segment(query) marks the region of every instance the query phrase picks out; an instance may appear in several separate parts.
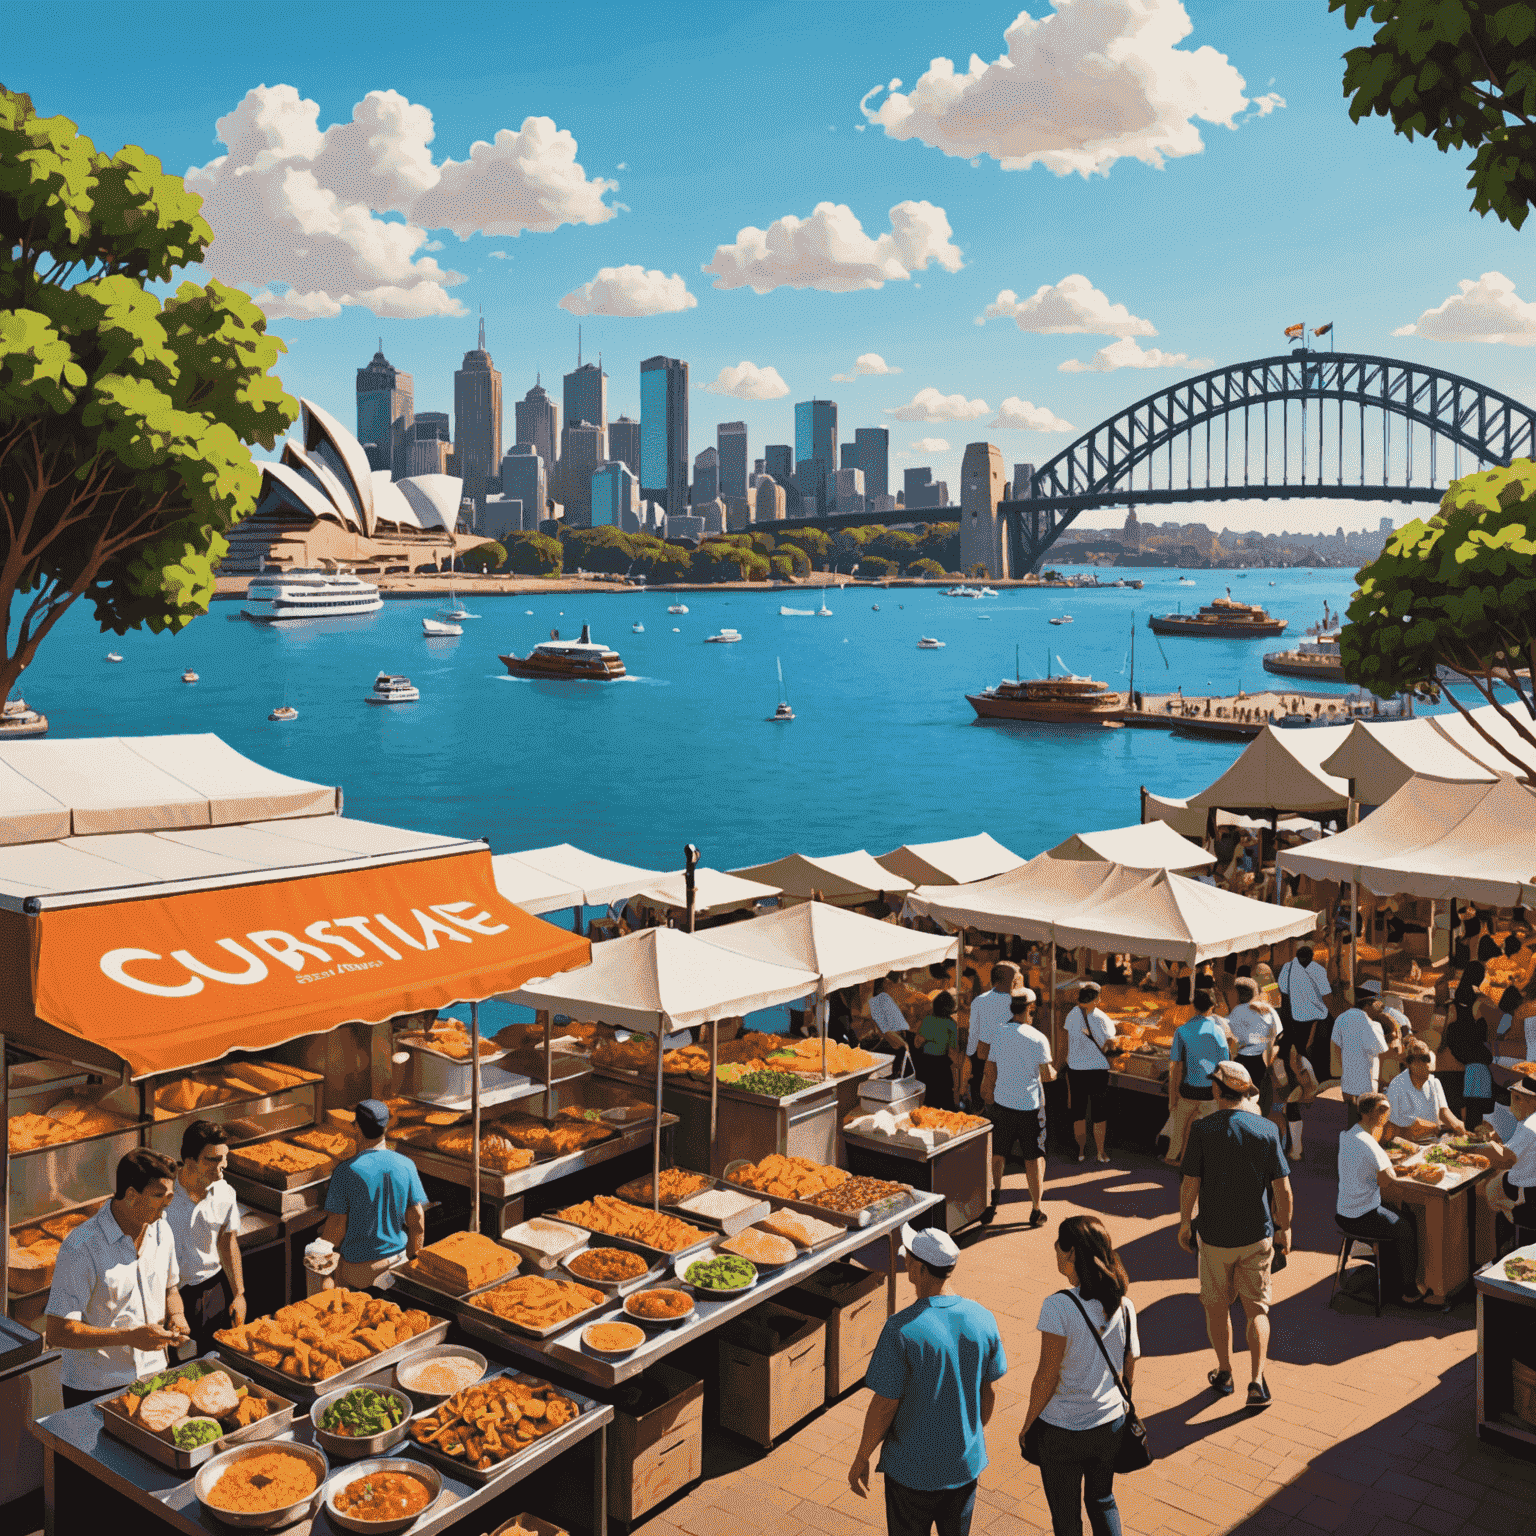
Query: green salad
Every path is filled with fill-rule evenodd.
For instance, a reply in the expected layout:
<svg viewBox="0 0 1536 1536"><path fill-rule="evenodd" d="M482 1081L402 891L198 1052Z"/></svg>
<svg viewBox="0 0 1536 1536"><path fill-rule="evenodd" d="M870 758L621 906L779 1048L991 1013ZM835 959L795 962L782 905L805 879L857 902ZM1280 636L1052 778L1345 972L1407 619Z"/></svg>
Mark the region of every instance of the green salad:
<svg viewBox="0 0 1536 1536"><path fill-rule="evenodd" d="M773 1070L757 1070L745 1074L735 1081L734 1086L749 1092L771 1097L784 1097L801 1091L808 1086L806 1079L793 1073Z"/></svg>
<svg viewBox="0 0 1536 1536"><path fill-rule="evenodd" d="M365 1387L356 1387L328 1407L321 1416L320 1428L339 1437L366 1438L384 1433L401 1423L405 1416L405 1410L397 1398Z"/></svg>
<svg viewBox="0 0 1536 1536"><path fill-rule="evenodd" d="M192 1450L222 1438L223 1430L216 1420L205 1418L189 1418L176 1426L172 1432L172 1438L177 1447L184 1450Z"/></svg>
<svg viewBox="0 0 1536 1536"><path fill-rule="evenodd" d="M738 1256L721 1254L712 1259L696 1261L686 1269L684 1276L687 1283L701 1290L726 1291L741 1289L753 1282L757 1273L755 1266L749 1261Z"/></svg>
<svg viewBox="0 0 1536 1536"><path fill-rule="evenodd" d="M128 1390L133 1396L144 1397L153 1392L170 1388L176 1384L194 1382L217 1370L219 1366L196 1361L182 1367L161 1373L145 1381L135 1383Z"/></svg>

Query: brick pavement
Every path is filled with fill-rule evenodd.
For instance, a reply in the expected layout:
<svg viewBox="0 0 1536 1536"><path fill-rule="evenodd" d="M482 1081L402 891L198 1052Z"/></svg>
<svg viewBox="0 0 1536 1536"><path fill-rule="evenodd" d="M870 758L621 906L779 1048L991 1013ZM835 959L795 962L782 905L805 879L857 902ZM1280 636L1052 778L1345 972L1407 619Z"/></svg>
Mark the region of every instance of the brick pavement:
<svg viewBox="0 0 1536 1536"><path fill-rule="evenodd" d="M1144 1355L1136 1372L1136 1398L1159 1460L1146 1471L1115 1479L1126 1536L1311 1536L1338 1531L1357 1536L1380 1530L1398 1536L1528 1536L1536 1531L1536 1466L1479 1443L1473 1432L1476 1315L1469 1299L1448 1317L1389 1310L1378 1320L1369 1304L1328 1299L1336 1253L1333 1157L1343 1106L1322 1100L1309 1116L1307 1160L1292 1172L1297 1199L1296 1254L1275 1281L1270 1409L1254 1414L1242 1404L1248 1364L1237 1314L1234 1365L1240 1387L1235 1397L1217 1400L1204 1379L1213 1362L1197 1297L1193 1258L1177 1248L1177 1175L1149 1156L1119 1153L1108 1167L1053 1158L1047 1165L1046 1207L1052 1226L1032 1233L1020 1224L1030 1208L1021 1170L1009 1169L998 1222L963 1235L957 1289L980 1300L997 1314L1010 1363L989 1435L990 1465L982 1476L973 1530L980 1536L1035 1536L1051 1529L1037 1470L1021 1460L1015 1444L1038 1351L1035 1327L1040 1301L1060 1284L1051 1253L1051 1231L1069 1215L1092 1211L1106 1220L1129 1271ZM882 1481L875 1477L869 1501L854 1496L845 1481L869 1396L860 1388L810 1420L766 1454L724 1435L708 1445L705 1481L636 1528L647 1536L858 1536L884 1536Z"/></svg>

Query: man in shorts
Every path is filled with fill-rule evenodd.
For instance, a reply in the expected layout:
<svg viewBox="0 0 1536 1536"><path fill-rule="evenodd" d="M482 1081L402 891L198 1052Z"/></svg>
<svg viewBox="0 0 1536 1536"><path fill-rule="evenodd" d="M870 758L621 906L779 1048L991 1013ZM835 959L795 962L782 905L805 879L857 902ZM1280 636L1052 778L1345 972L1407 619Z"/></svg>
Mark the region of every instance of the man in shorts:
<svg viewBox="0 0 1536 1536"><path fill-rule="evenodd" d="M1216 1109L1192 1125L1181 1169L1179 1244L1195 1253L1197 1204L1200 1296L1217 1365L1207 1380L1220 1396L1234 1393L1230 1312L1234 1299L1242 1303L1252 1372L1246 1402L1255 1409L1268 1406L1272 1398L1264 1374L1270 1334L1271 1271L1274 1254L1289 1251L1292 1199L1288 1167L1277 1128L1265 1117L1240 1107L1255 1091L1248 1070L1233 1060L1216 1064L1211 1073Z"/></svg>
<svg viewBox="0 0 1536 1536"><path fill-rule="evenodd" d="M984 1225L995 1219L1007 1156L1016 1144L1021 1145L1033 1209L1027 1224L1032 1230L1045 1226L1048 1220L1041 1208L1047 1132L1043 1085L1056 1079L1049 1041L1031 1022L1037 996L1026 987L1012 999L1009 1023L991 1028L977 1047L976 1058L982 1069L981 1095L993 1124L993 1200L980 1219Z"/></svg>

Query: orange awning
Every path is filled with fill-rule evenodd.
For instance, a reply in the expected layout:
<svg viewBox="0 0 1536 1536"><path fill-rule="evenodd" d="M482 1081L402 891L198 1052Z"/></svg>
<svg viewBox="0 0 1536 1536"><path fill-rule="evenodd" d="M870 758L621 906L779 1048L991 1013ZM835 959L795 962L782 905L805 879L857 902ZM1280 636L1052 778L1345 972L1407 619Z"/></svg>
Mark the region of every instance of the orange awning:
<svg viewBox="0 0 1536 1536"><path fill-rule="evenodd" d="M189 1068L239 1049L264 1049L349 1022L377 1023L398 1015L514 991L526 981L590 963L590 942L531 916L498 895L489 852L475 852L283 881L182 893L167 897L49 910L22 919L29 927L31 999L15 989L0 1001L5 1032L24 1045L36 1018L126 1060L134 1078Z"/></svg>

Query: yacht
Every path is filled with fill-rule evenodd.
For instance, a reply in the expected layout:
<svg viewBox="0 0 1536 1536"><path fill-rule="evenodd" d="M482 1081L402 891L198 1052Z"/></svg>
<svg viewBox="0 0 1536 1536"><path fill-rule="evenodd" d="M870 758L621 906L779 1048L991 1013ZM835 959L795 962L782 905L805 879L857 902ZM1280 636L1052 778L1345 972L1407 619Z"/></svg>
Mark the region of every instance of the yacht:
<svg viewBox="0 0 1536 1536"><path fill-rule="evenodd" d="M23 699L13 698L5 701L3 708L0 712L0 740L4 740L47 735L48 719L40 712L27 706Z"/></svg>
<svg viewBox="0 0 1536 1536"><path fill-rule="evenodd" d="M833 611L828 608L823 602L816 612L816 616L820 616L824 617L833 616Z"/></svg>
<svg viewBox="0 0 1536 1536"><path fill-rule="evenodd" d="M880 606L877 602L876 604L872 604L872 611L876 612L880 611Z"/></svg>
<svg viewBox="0 0 1536 1536"><path fill-rule="evenodd" d="M109 651L104 658L107 663L121 663L124 659L122 655L118 653Z"/></svg>
<svg viewBox="0 0 1536 1536"><path fill-rule="evenodd" d="M371 693L366 696L369 703L379 705L415 702L420 699L420 692L407 677L380 672L376 678Z"/></svg>
<svg viewBox="0 0 1536 1536"><path fill-rule="evenodd" d="M1339 630L1318 626L1310 631L1294 650L1265 654L1262 659L1263 668L1270 673L1296 677L1343 680Z"/></svg>
<svg viewBox="0 0 1536 1536"><path fill-rule="evenodd" d="M185 684L196 684L199 680L199 674L189 667L181 676L181 681Z"/></svg>
<svg viewBox="0 0 1536 1536"><path fill-rule="evenodd" d="M454 623L475 619L479 617L465 609L450 586L448 597L448 607L444 610L443 618L448 621Z"/></svg>
<svg viewBox="0 0 1536 1536"><path fill-rule="evenodd" d="M641 634L645 632L644 626L642 622L636 622L632 624L632 633Z"/></svg>
<svg viewBox="0 0 1536 1536"><path fill-rule="evenodd" d="M982 595L980 591L963 585L950 588L944 595L949 597L977 599Z"/></svg>
<svg viewBox="0 0 1536 1536"><path fill-rule="evenodd" d="M683 604L675 604L669 606L667 609L668 614L678 615L679 614L686 614L690 611L687 606Z"/></svg>
<svg viewBox="0 0 1536 1536"><path fill-rule="evenodd" d="M1186 635L1211 638L1275 637L1283 633L1288 621L1270 616L1260 605L1243 603L1230 598L1230 592L1226 598L1218 598L1192 615L1175 614L1149 617L1148 624L1155 634L1166 636Z"/></svg>
<svg viewBox="0 0 1536 1536"><path fill-rule="evenodd" d="M1057 626L1074 623L1073 618L1069 613L1058 617L1052 617L1047 620L1052 626Z"/></svg>
<svg viewBox="0 0 1536 1536"><path fill-rule="evenodd" d="M626 669L618 653L600 643L591 640L590 626L584 624L578 641L561 640L557 631L552 631L550 640L534 645L524 658L509 653L499 657L510 675L535 679L605 681L625 677Z"/></svg>
<svg viewBox="0 0 1536 1536"><path fill-rule="evenodd" d="M298 710L285 704L270 712L267 718L271 722L287 722L298 719Z"/></svg>
<svg viewBox="0 0 1536 1536"><path fill-rule="evenodd" d="M462 626L456 623L426 618L422 619L422 628L424 636L430 638L454 637L462 636L463 632Z"/></svg>
<svg viewBox="0 0 1536 1536"><path fill-rule="evenodd" d="M917 643L917 648L922 649L937 649L944 648L945 642L935 638L929 637L921 637Z"/></svg>
<svg viewBox="0 0 1536 1536"><path fill-rule="evenodd" d="M977 694L966 696L979 718L1067 724L1121 721L1125 708L1125 697L1098 680L1070 675L1043 679L1005 680Z"/></svg>
<svg viewBox="0 0 1536 1536"><path fill-rule="evenodd" d="M782 666L782 659L776 659L779 689L779 701L774 715L769 718L769 723L785 723L792 722L795 718L784 688Z"/></svg>
<svg viewBox="0 0 1536 1536"><path fill-rule="evenodd" d="M254 621L268 623L358 616L378 612L384 604L378 587L346 571L331 572L315 569L298 569L290 572L258 575L250 580L242 615Z"/></svg>
<svg viewBox="0 0 1536 1536"><path fill-rule="evenodd" d="M718 633L707 637L705 643L713 643L726 644L739 642L743 637L738 630L728 627L723 627Z"/></svg>

